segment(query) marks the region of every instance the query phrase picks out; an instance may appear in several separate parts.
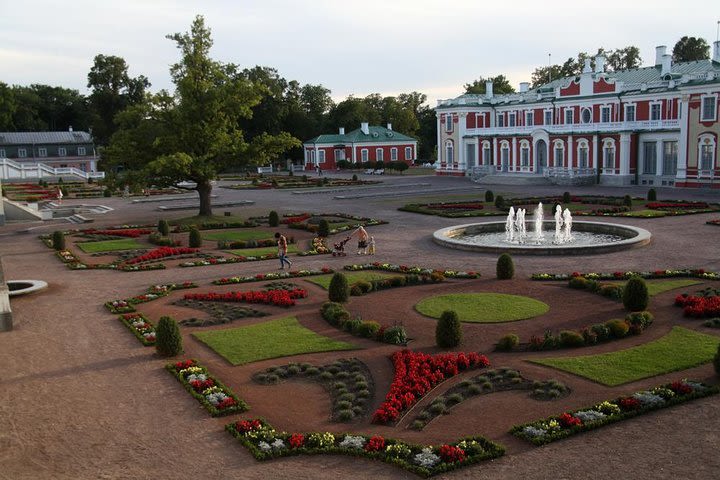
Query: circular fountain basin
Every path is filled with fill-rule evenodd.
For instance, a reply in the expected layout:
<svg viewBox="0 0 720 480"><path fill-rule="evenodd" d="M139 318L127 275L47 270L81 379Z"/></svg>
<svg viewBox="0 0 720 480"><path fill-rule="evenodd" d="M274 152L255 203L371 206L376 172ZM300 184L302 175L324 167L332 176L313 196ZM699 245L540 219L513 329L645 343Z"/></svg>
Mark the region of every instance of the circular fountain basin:
<svg viewBox="0 0 720 480"><path fill-rule="evenodd" d="M7 284L9 292L9 296L16 296L31 293L47 288L48 284L46 282L38 280L13 280L11 281L7 281Z"/></svg>
<svg viewBox="0 0 720 480"><path fill-rule="evenodd" d="M521 254L552 255L580 255L612 252L645 245L651 241L651 233L647 230L632 226L608 223L573 221L572 226L572 234L574 241L554 245L555 221L543 221L544 241L539 243L534 240L534 223L530 221L526 222L527 234L523 243L505 240L505 221L458 225L434 231L433 240L443 246L456 249L486 253L498 253L507 252Z"/></svg>

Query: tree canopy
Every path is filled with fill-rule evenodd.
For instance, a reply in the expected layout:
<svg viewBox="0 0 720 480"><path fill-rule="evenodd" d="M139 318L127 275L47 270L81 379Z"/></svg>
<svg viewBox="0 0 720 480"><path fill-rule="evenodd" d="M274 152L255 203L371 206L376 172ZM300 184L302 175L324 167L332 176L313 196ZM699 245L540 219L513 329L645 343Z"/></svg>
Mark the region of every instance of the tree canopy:
<svg viewBox="0 0 720 480"><path fill-rule="evenodd" d="M482 76L478 79L470 83L464 85L466 95L467 94L486 94L486 81L493 81L493 94L505 94L514 93L515 90L504 75L498 75L494 77L483 78Z"/></svg>
<svg viewBox="0 0 720 480"><path fill-rule="evenodd" d="M684 36L673 46L672 56L673 62L684 62L702 60L706 60L710 58L710 47L705 39L697 37L692 37Z"/></svg>
<svg viewBox="0 0 720 480"><path fill-rule="evenodd" d="M642 62L639 49L634 46L628 46L614 50L606 50L600 47L595 55L591 55L586 52L579 52L577 57L570 57L562 64L557 64L537 67L531 75L531 82L532 88L536 88L550 81L565 77L575 76L581 74L584 67L585 60L589 58L591 62L591 67L595 69L595 56L602 55L606 58L605 69L609 71L616 71L637 68L641 66Z"/></svg>

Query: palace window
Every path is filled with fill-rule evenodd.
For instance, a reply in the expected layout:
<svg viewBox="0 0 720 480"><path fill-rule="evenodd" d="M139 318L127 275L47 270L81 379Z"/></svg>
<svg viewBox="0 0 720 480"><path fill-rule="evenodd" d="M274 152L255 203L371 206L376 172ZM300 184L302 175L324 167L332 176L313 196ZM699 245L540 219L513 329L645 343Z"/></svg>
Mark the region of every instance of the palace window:
<svg viewBox="0 0 720 480"><path fill-rule="evenodd" d="M714 137L707 135L701 136L699 147L699 162L700 170L704 171L708 173L714 168L714 161L716 145Z"/></svg>
<svg viewBox="0 0 720 480"><path fill-rule="evenodd" d="M552 125L552 113L554 113L550 110L545 110L544 113L544 125Z"/></svg>
<svg viewBox="0 0 720 480"><path fill-rule="evenodd" d="M607 106L605 107L601 107L601 122L604 123L609 123L611 120L611 107Z"/></svg>
<svg viewBox="0 0 720 480"><path fill-rule="evenodd" d="M368 149L362 149L361 152L361 160L364 164L365 163L369 161L369 154Z"/></svg>
<svg viewBox="0 0 720 480"><path fill-rule="evenodd" d="M521 145L520 150L520 154L521 166L526 167L528 167L530 162L529 163L530 157L530 151L529 144L526 142L522 142Z"/></svg>
<svg viewBox="0 0 720 480"><path fill-rule="evenodd" d="M398 159L398 152L397 148L393 147L390 152L391 154L390 160L393 161L397 161Z"/></svg>
<svg viewBox="0 0 720 480"><path fill-rule="evenodd" d="M573 124L574 122L574 113L572 109L568 108L564 110L565 120L564 124Z"/></svg>
<svg viewBox="0 0 720 480"><path fill-rule="evenodd" d="M615 169L615 145L613 141L608 141L604 144L603 151L603 167L606 169Z"/></svg>
<svg viewBox="0 0 720 480"><path fill-rule="evenodd" d="M648 174L655 175L657 170L656 171L657 163L657 153L656 142L643 142L643 168L642 174Z"/></svg>
<svg viewBox="0 0 720 480"><path fill-rule="evenodd" d="M85 156L86 154L86 148L84 147L78 147L77 151L77 155L80 156Z"/></svg>
<svg viewBox="0 0 720 480"><path fill-rule="evenodd" d="M503 128L504 126L504 115L503 113L499 113L497 116L497 127Z"/></svg>
<svg viewBox="0 0 720 480"><path fill-rule="evenodd" d="M717 96L708 96L702 98L701 119L703 121L716 121L716 112Z"/></svg>
<svg viewBox="0 0 720 480"><path fill-rule="evenodd" d="M334 152L334 157L336 162L339 161L344 161L345 159L345 150L343 149L335 149Z"/></svg>
<svg viewBox="0 0 720 480"><path fill-rule="evenodd" d="M41 157L47 157L47 148L43 147L40 147L38 150L38 156Z"/></svg>
<svg viewBox="0 0 720 480"><path fill-rule="evenodd" d="M318 150L318 163L325 163L325 151L323 150Z"/></svg>
<svg viewBox="0 0 720 480"><path fill-rule="evenodd" d="M313 164L317 163L316 162L316 154L315 150L311 150L310 153L310 162Z"/></svg>
<svg viewBox="0 0 720 480"><path fill-rule="evenodd" d="M453 163L454 161L454 150L452 141L447 141L445 145L446 153L446 162L449 163Z"/></svg>
<svg viewBox="0 0 720 480"><path fill-rule="evenodd" d="M650 120L653 121L657 121L661 119L661 104L659 103L652 103L650 106Z"/></svg>
<svg viewBox="0 0 720 480"><path fill-rule="evenodd" d="M626 105L625 108L625 121L628 122L634 122L636 119L636 106L634 105Z"/></svg>
<svg viewBox="0 0 720 480"><path fill-rule="evenodd" d="M445 117L445 128L446 132L452 132L453 128L453 116L450 114L446 114Z"/></svg>
<svg viewBox="0 0 720 480"><path fill-rule="evenodd" d="M525 125L528 126L533 126L533 112L526 112L525 117Z"/></svg>
<svg viewBox="0 0 720 480"><path fill-rule="evenodd" d="M508 145L507 143L503 143L501 147L501 161L502 165L506 166L509 165L510 150Z"/></svg>
<svg viewBox="0 0 720 480"><path fill-rule="evenodd" d="M564 147L562 142L556 142L554 149L554 167L562 167L564 162Z"/></svg>
<svg viewBox="0 0 720 480"><path fill-rule="evenodd" d="M6 153L5 149L0 149L0 158L4 158L6 157Z"/></svg>
<svg viewBox="0 0 720 480"><path fill-rule="evenodd" d="M384 152L382 148L377 148L376 151L376 161L379 162L384 161Z"/></svg>
<svg viewBox="0 0 720 480"><path fill-rule="evenodd" d="M588 124L587 123L592 123L592 113L590 109L585 107L582 111L581 115L582 123Z"/></svg>
<svg viewBox="0 0 720 480"><path fill-rule="evenodd" d="M63 156L67 156L67 153L66 148L62 147L59 147L58 150L58 156L63 157Z"/></svg>
<svg viewBox="0 0 720 480"><path fill-rule="evenodd" d="M587 142L583 141L578 143L578 168L588 168L588 153L589 151Z"/></svg>
<svg viewBox="0 0 720 480"><path fill-rule="evenodd" d="M23 158L27 157L27 150L24 148L19 148L18 151L18 158Z"/></svg>
<svg viewBox="0 0 720 480"><path fill-rule="evenodd" d="M508 126L511 127L515 127L516 125L516 114L515 112L511 112L510 114L509 112L509 117Z"/></svg>
<svg viewBox="0 0 720 480"><path fill-rule="evenodd" d="M412 160L412 147L405 147L405 160Z"/></svg>
<svg viewBox="0 0 720 480"><path fill-rule="evenodd" d="M491 150L490 143L486 141L487 142L483 142L482 157L482 163L483 165L487 165L491 164Z"/></svg>
<svg viewBox="0 0 720 480"><path fill-rule="evenodd" d="M663 175L670 175L674 176L677 172L677 165L678 143L677 141L664 141L663 144Z"/></svg>

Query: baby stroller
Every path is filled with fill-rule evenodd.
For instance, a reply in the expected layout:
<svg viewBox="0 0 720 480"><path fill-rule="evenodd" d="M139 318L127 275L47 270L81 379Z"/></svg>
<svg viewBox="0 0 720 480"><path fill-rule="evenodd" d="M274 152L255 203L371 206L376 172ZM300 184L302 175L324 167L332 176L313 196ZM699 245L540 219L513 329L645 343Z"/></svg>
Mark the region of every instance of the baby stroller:
<svg viewBox="0 0 720 480"><path fill-rule="evenodd" d="M333 244L333 247L332 256L345 256L347 255L344 250L344 246L351 238L352 237L348 237L343 240L337 243Z"/></svg>

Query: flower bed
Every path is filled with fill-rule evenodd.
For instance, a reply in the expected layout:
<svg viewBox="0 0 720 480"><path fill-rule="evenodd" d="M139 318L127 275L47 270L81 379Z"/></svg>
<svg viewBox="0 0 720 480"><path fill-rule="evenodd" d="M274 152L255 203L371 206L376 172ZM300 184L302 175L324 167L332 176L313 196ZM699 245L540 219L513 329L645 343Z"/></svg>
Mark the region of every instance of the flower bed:
<svg viewBox="0 0 720 480"><path fill-rule="evenodd" d="M707 272L703 269L669 269L665 270L659 270L639 272L629 271L617 271L610 273L587 272L589 273L573 272L570 274L546 273L535 273L531 275L531 280L542 281L567 281L573 277L583 277L589 280L623 280L628 279L633 276L639 276L645 279L654 279L683 277L698 278L708 280L716 280L720 279L720 273L714 272Z"/></svg>
<svg viewBox="0 0 720 480"><path fill-rule="evenodd" d="M126 313L135 312L135 308L126 300L114 300L105 302L104 306L113 314Z"/></svg>
<svg viewBox="0 0 720 480"><path fill-rule="evenodd" d="M662 408L718 393L720 389L716 386L710 386L697 382L682 380L659 386L650 390L635 393L629 396L621 397L611 401L606 401L596 405L545 419L513 427L511 433L536 445L543 445L579 433L586 431Z"/></svg>
<svg viewBox="0 0 720 480"><path fill-rule="evenodd" d="M274 280L327 274L334 273L334 270L328 267L322 267L321 269L313 270L299 270L283 272L273 272L251 276L224 277L220 279L210 282L215 285L223 285L243 283L258 281Z"/></svg>
<svg viewBox="0 0 720 480"><path fill-rule="evenodd" d="M394 366L394 378L389 391L383 403L375 412L373 416L373 423L386 424L398 421L401 417L401 413L409 409L438 384L464 370L471 368L483 368L489 366L489 360L485 356L474 352L431 355L423 353L404 350L392 354L391 359Z"/></svg>
<svg viewBox="0 0 720 480"><path fill-rule="evenodd" d="M209 373L206 368L198 364L194 359L167 364L166 369L171 373L182 383L186 390L204 406L213 417L228 415L246 411L250 408L244 401L240 399L227 387Z"/></svg>
<svg viewBox="0 0 720 480"><path fill-rule="evenodd" d="M343 268L350 271L377 270L408 274L429 275L435 272L440 272L445 278L472 279L480 278L480 274L474 271L467 271L441 270L415 266L410 266L376 262L372 263L347 265Z"/></svg>
<svg viewBox="0 0 720 480"><path fill-rule="evenodd" d="M711 225L720 226L720 219L714 219L706 222L706 224Z"/></svg>
<svg viewBox="0 0 720 480"><path fill-rule="evenodd" d="M153 230L147 229L106 229L102 230L94 229L87 229L85 230L81 230L81 233L88 235L117 236L124 237L133 238L137 238L141 236L153 233Z"/></svg>
<svg viewBox="0 0 720 480"><path fill-rule="evenodd" d="M174 283L168 284L159 284L148 287L147 293L132 297L126 300L129 304L136 304L149 302L168 295L171 291L184 289L197 288L197 284L187 281L179 284Z"/></svg>
<svg viewBox="0 0 720 480"><path fill-rule="evenodd" d="M720 316L720 296L715 295L711 296L692 296L683 294L677 296L675 299L675 305L683 308L683 314L688 317L701 318L717 317Z"/></svg>
<svg viewBox="0 0 720 480"><path fill-rule="evenodd" d="M179 247L159 247L143 255L138 256L125 261L124 264L131 265L165 258L173 256L192 254L199 252L199 248Z"/></svg>
<svg viewBox="0 0 720 480"><path fill-rule="evenodd" d="M156 339L156 333L154 325L141 313L126 313L118 316L119 318L128 329L146 346L151 346L155 345Z"/></svg>
<svg viewBox="0 0 720 480"><path fill-rule="evenodd" d="M184 295L185 300L246 303L260 303L286 307L295 306L295 299L307 297L307 291L300 288L296 288L291 290L279 289L263 291L231 292L219 293L211 292L207 293L189 294Z"/></svg>
<svg viewBox="0 0 720 480"><path fill-rule="evenodd" d="M277 431L268 423L261 419L248 419L226 425L226 430L245 446L257 460L261 461L281 457L305 454L341 454L376 459L399 467L424 477L427 477L502 456L505 448L500 445L478 436L466 437L455 443L436 446L421 446L379 436L373 436L345 434L334 434L329 432L291 433Z"/></svg>
<svg viewBox="0 0 720 480"><path fill-rule="evenodd" d="M646 204L646 208L650 209L665 210L691 210L708 209L709 205L705 202L650 202Z"/></svg>

